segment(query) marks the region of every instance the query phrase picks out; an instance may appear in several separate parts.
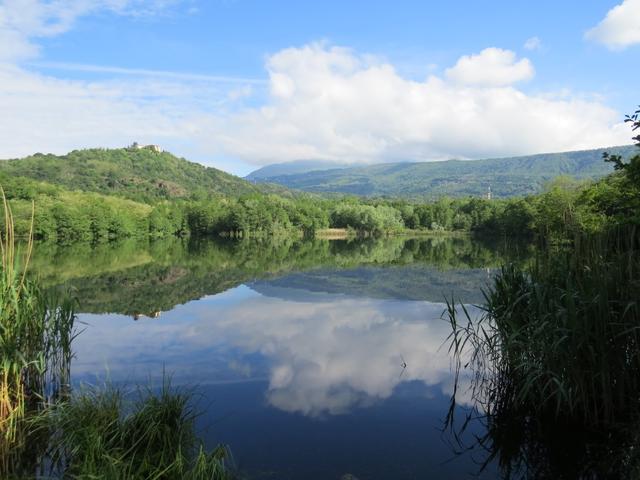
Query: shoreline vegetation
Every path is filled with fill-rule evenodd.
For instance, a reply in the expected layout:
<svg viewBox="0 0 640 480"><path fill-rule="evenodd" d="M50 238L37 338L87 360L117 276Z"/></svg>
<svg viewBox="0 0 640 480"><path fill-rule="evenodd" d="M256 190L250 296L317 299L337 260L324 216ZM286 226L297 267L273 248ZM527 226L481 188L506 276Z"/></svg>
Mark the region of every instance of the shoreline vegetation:
<svg viewBox="0 0 640 480"><path fill-rule="evenodd" d="M35 240L62 243L86 242L97 243L133 238L206 237L252 238L293 236L311 238L339 238L399 235L439 235L443 234L530 238L551 236L563 226L595 233L601 231L611 222L619 222L630 216L638 219L637 202L630 194L630 184L617 170L609 176L596 182L580 182L561 177L550 183L544 193L524 198L502 199L471 198L461 199L444 198L430 203L413 203L402 200L347 198L343 199L286 198L275 195L256 195L236 198L218 197L200 201L166 201L150 204L94 193L66 191L57 187L52 190L42 184L23 178L4 179L3 185L14 211L16 237L27 238L30 233L31 206L35 202L35 225L32 235Z"/></svg>
<svg viewBox="0 0 640 480"><path fill-rule="evenodd" d="M112 387L75 391L71 388L70 369L73 340L79 332L76 327L75 301L68 295L50 295L26 275L34 246L30 235L24 252L16 244L12 212L0 188L4 213L3 232L0 242L1 261L0 286L0 476L7 479L64 478L183 478L193 480L223 480L231 478L225 463L229 453L222 445L208 453L196 436L194 423L197 413L193 411L191 396L171 388L168 382L164 383L159 393L149 389L141 393L137 401L129 401L125 392Z"/></svg>
<svg viewBox="0 0 640 480"><path fill-rule="evenodd" d="M640 153L626 162L615 156L605 156L615 167L613 176L588 194L593 200L610 188L603 228L591 229L587 223L579 228L571 221L556 225L549 235L540 238L535 261L525 269L506 264L484 293L485 299L480 317L472 318L464 306L450 298L445 316L452 326L449 350L453 355L456 374L456 384L446 422L461 451L480 451L484 461L482 468L495 460L503 478L568 479L603 479L636 478L640 475L640 464L638 428L640 419ZM471 380L466 394L472 405L462 422L456 419L456 398L460 393L462 374ZM463 441L465 429L479 420L487 432L470 443ZM626 118L634 131L640 129L639 110ZM633 138L640 148L640 134Z"/></svg>
<svg viewBox="0 0 640 480"><path fill-rule="evenodd" d="M568 234L565 245L540 245L535 261L527 268L505 265L487 288L480 318L472 318L461 303L449 302L446 315L452 326L450 346L458 376L471 375L471 384L462 396L471 398L472 406L462 420L455 418L456 390L446 423L456 439L465 438L465 430L475 422L481 422L487 432L474 442L458 442L460 450L474 450L483 460L482 469L495 459L504 478L583 479L637 478L640 473L637 430L640 420L640 229L631 225L595 235Z"/></svg>
<svg viewBox="0 0 640 480"><path fill-rule="evenodd" d="M398 236L407 237L426 237L435 236L456 237L467 236L472 233L468 231L442 230L416 229L405 228L398 230L391 231L376 235L366 232L360 232L351 228L327 228L314 231L314 238L328 240L341 240L359 238L379 237L383 236L390 237Z"/></svg>

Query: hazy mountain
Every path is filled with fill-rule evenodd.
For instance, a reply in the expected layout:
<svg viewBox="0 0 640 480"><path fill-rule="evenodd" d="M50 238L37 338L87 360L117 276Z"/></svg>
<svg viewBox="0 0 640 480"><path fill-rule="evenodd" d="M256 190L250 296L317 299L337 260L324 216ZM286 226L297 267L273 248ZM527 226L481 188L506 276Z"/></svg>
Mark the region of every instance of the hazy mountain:
<svg viewBox="0 0 640 480"><path fill-rule="evenodd" d="M353 167L353 164L318 160L301 160L284 163L272 164L261 168L250 173L245 178L251 181L264 181L272 177L276 177L284 175L306 173L314 171L341 168Z"/></svg>
<svg viewBox="0 0 640 480"><path fill-rule="evenodd" d="M546 182L560 175L567 175L580 179L598 178L612 172L612 165L603 161L601 154L605 151L628 158L637 153L638 149L632 145L589 150L542 154L527 156L477 160L452 160L436 162L395 163L313 171L260 177L255 180L272 182L291 188L314 192L330 192L368 196L432 197L445 195L460 196L485 194L490 186L495 197L523 195L539 192Z"/></svg>

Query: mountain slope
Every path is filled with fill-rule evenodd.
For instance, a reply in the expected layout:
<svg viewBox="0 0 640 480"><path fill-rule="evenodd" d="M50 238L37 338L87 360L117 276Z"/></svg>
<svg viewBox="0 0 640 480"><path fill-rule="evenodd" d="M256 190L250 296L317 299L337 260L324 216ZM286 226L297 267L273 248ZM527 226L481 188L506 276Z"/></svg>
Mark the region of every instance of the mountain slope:
<svg viewBox="0 0 640 480"><path fill-rule="evenodd" d="M240 178L214 168L208 167L179 158L167 152L156 152L145 149L130 149L98 149L76 150L65 155L37 154L25 158L0 161L0 174L24 177L61 186L66 188L119 196L139 201L152 202L169 198L183 198L221 194L233 196L262 192L283 193L287 190L279 186L265 185L255 185Z"/></svg>
<svg viewBox="0 0 640 480"><path fill-rule="evenodd" d="M630 146L516 157L468 161L454 160L435 162L380 164L368 166L326 170L295 174L273 176L262 179L291 188L324 193L330 192L369 196L435 197L444 195L461 196L485 194L490 186L495 197L505 197L532 194L540 191L546 182L559 175L568 175L579 179L598 178L612 172L612 166L602 160L602 153L606 151L628 158L637 153L637 148Z"/></svg>
<svg viewBox="0 0 640 480"><path fill-rule="evenodd" d="M256 182L263 181L266 179L283 175L306 173L314 171L353 167L353 164L316 160L300 160L292 162L274 164L268 165L252 172L244 178L248 180Z"/></svg>

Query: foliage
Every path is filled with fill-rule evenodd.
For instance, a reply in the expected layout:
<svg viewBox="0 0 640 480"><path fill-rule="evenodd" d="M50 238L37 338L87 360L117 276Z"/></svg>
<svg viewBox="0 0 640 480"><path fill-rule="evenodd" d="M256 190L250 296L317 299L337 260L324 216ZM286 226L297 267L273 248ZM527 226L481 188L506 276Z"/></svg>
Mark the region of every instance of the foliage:
<svg viewBox="0 0 640 480"><path fill-rule="evenodd" d="M0 188L4 205L4 227L0 242L1 259L0 268L0 474L4 477L22 472L26 457L36 457L41 446L25 424L28 417L39 412L47 402L52 401L62 394L69 381L69 364L71 357L71 342L74 336L74 304L67 298L61 299L48 295L26 276L33 245L32 238L29 237L25 253L20 252L15 243L12 212Z"/></svg>
<svg viewBox="0 0 640 480"><path fill-rule="evenodd" d="M120 389L110 386L103 389L86 388L65 402L59 403L47 410L36 422L37 428L51 433L53 441L49 453L52 473L59 477L70 478L96 478L144 480L151 479L219 480L231 478L226 463L229 454L225 447L219 446L209 453L204 448L195 433L195 421L197 413L192 406L192 399L190 395L171 388L166 380L159 392L148 390L139 392L137 401L127 401L127 395Z"/></svg>
<svg viewBox="0 0 640 480"><path fill-rule="evenodd" d="M295 195L266 193L248 182L173 156L145 149L93 150L74 151L63 157L38 154L24 159L0 162L0 180L8 185L10 198L14 201L16 234L26 236L29 230L31 201L36 200L36 226L33 237L63 243L75 241L101 242L127 238L182 236L202 237L223 235L237 237L314 236L317 231L327 228L343 228L363 236L395 234L408 230L440 232L461 231L494 236L529 237L536 235L554 242L576 232L600 232L614 225L640 224L640 155L633 156L634 146L611 149L597 168L594 159L602 150L484 161L365 167L380 174L382 181L400 185L407 181L419 182L421 170L447 171L463 177L499 167L494 192L500 183L500 175L511 175L523 169L535 173L540 184L557 173L581 171L584 178L610 170L606 163L614 164L614 172L598 181L578 180L568 176L560 176L548 182L541 193L518 198L490 199L476 195L465 198L443 197L429 202L392 198L365 198L359 197L323 198L300 194ZM449 194L457 194L451 180L441 184ZM638 126L637 113L627 119L635 130ZM334 169L332 174L341 175L354 169Z"/></svg>
<svg viewBox="0 0 640 480"><path fill-rule="evenodd" d="M510 266L504 267L485 295L485 313L480 319L459 318L459 312L451 303L447 312L453 328L451 347L456 355L458 369L465 363L471 365L475 374L472 393L476 408L486 423L488 433L479 442L488 452L487 461L497 457L505 473L533 478L634 478L640 471L640 460L634 452L637 445L637 427L640 423L640 305L640 240L637 229L632 227L597 235L575 234L569 246L543 248L534 266L527 271Z"/></svg>
<svg viewBox="0 0 640 480"><path fill-rule="evenodd" d="M476 231L491 234L528 235L534 228L527 217L519 223L513 217L516 212L531 210L529 199L494 201L473 198L462 200L443 199L427 204L414 204L403 200L316 199L300 197L294 199L273 195L256 194L237 197L218 197L207 200L183 200L161 201L151 205L121 198L94 193L71 191L44 183L14 178L11 182L11 191L16 217L16 232L19 237L28 235L31 201L36 201L34 238L66 243L76 241L100 242L132 237L143 238L148 236L154 238L190 235L196 237L225 235L242 236L265 236L302 234L309 236L324 228L348 228L363 233L377 235L402 232L407 229L419 230ZM505 210L509 215L502 219Z"/></svg>
<svg viewBox="0 0 640 480"><path fill-rule="evenodd" d="M345 204L339 204L332 210L330 218L332 227L337 228L352 228L359 231L368 232L375 234L398 230L404 228L400 212L392 207L384 205L370 206L372 205Z"/></svg>
<svg viewBox="0 0 640 480"><path fill-rule="evenodd" d="M37 181L46 182L69 189L119 196L140 202L153 203L164 200L182 198L205 199L217 194L228 195L237 195L276 191L285 194L285 189L268 185L258 186L217 169L208 167L179 158L167 152L157 152L147 149L124 148L120 149L97 149L75 150L63 156L37 153L26 158L4 161L0 161L0 170L6 177L24 177ZM29 195L29 189L21 195ZM10 186L3 180L8 191Z"/></svg>

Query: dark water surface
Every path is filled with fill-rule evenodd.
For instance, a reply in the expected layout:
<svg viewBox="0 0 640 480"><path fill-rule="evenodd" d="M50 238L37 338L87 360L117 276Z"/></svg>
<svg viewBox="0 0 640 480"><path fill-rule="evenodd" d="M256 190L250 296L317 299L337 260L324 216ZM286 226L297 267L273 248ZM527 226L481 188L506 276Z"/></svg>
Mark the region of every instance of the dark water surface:
<svg viewBox="0 0 640 480"><path fill-rule="evenodd" d="M33 268L48 288L70 288L80 297L80 321L86 324L75 345L76 357L72 366L73 383L110 381L132 384L159 384L165 371L172 375L172 385L193 387L202 412L200 428L211 447L220 442L229 445L237 468L249 478L290 479L368 479L476 478L478 456L454 454L449 433L441 432L454 382L446 342L451 326L441 318L447 296L471 305L482 302L481 290L500 263L521 260L524 250L476 242L466 238L392 239L363 241L191 242L175 240L148 244L131 242L114 245L59 247L38 246ZM495 469L490 468L479 478L495 478Z"/></svg>

